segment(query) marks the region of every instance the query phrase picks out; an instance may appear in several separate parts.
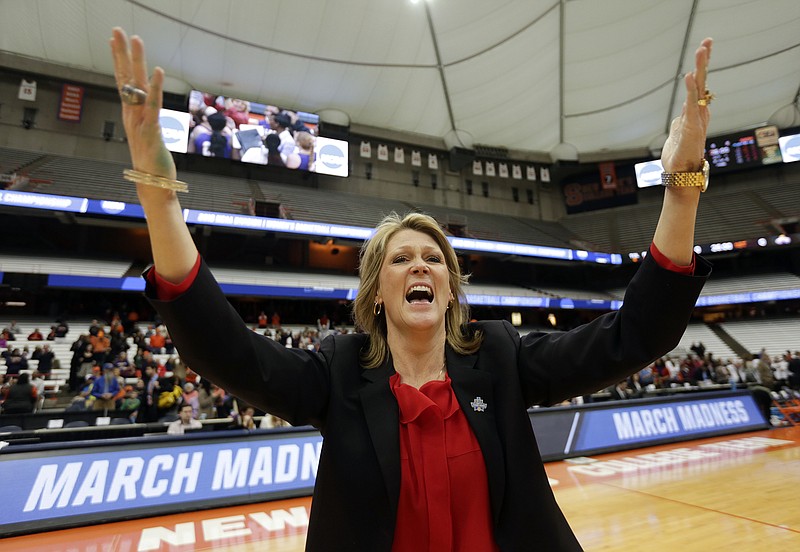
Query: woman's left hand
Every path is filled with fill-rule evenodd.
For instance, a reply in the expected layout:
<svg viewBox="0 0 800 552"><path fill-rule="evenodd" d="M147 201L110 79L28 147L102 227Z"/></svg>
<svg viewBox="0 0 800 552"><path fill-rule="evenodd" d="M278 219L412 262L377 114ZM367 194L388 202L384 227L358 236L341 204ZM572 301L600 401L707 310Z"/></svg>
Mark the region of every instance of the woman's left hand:
<svg viewBox="0 0 800 552"><path fill-rule="evenodd" d="M706 98L707 90L706 85L707 71L712 45L712 38L705 38L695 52L695 70L685 75L686 98L683 105L681 115L672 121L669 135L663 147L661 160L665 172L695 172L701 169L704 152L706 136L710 115L708 105L700 105L697 101Z"/></svg>

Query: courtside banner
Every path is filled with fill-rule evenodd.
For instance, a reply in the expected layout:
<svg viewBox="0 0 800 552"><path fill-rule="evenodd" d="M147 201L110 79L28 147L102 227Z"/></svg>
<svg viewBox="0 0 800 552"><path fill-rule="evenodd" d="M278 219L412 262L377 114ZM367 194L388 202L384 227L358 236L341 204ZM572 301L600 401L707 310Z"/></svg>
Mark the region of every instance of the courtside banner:
<svg viewBox="0 0 800 552"><path fill-rule="evenodd" d="M543 460L548 461L577 456L642 447L658 444L740 432L760 430L770 427L748 391L724 391L720 392L696 392L694 396L662 397L629 401L612 401L582 406L533 410L529 413Z"/></svg>
<svg viewBox="0 0 800 552"><path fill-rule="evenodd" d="M271 434L264 432L234 435L229 434L227 438L194 438L158 439L151 443L141 438L132 439L124 446L94 446L43 451L39 453L0 453L0 470L4 475L0 536L85 524L89 521L107 521L184 511L194 509L308 495L312 494L322 443L321 435L312 432Z"/></svg>

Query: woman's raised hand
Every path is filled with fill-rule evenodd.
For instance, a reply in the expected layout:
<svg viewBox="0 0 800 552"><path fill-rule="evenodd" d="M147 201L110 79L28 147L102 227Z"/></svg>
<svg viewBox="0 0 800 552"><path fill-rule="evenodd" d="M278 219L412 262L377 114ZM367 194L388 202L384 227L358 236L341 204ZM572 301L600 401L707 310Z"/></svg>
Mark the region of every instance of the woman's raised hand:
<svg viewBox="0 0 800 552"><path fill-rule="evenodd" d="M164 71L157 66L150 79L148 75L143 42L137 35L129 39L123 29L115 27L110 42L113 57L117 88L121 91L123 120L134 169L156 176L175 179L176 169L170 153L164 145L159 124L159 113L162 106ZM146 96L142 102L134 103L136 96L122 94L123 89L126 85L144 92ZM171 193L157 188L138 185L141 200L142 194L160 196Z"/></svg>
<svg viewBox="0 0 800 552"><path fill-rule="evenodd" d="M151 176L174 180L176 176L176 168L172 157L163 142L159 121L159 114L162 104L164 73L161 68L156 68L150 80L148 76L143 41L135 35L129 41L122 28L114 28L110 43L114 61L116 81L122 102L123 121L134 169ZM181 282L190 272L197 258L197 251L183 218L180 204L174 191L138 183L137 194L145 211L154 262L160 276L172 283Z"/></svg>
<svg viewBox="0 0 800 552"><path fill-rule="evenodd" d="M686 96L680 116L672 121L669 135L662 150L662 163L665 172L695 172L701 169L707 130L710 117L708 106L710 99L707 95L706 81L707 71L712 45L712 38L705 38L695 52L695 69L684 77Z"/></svg>

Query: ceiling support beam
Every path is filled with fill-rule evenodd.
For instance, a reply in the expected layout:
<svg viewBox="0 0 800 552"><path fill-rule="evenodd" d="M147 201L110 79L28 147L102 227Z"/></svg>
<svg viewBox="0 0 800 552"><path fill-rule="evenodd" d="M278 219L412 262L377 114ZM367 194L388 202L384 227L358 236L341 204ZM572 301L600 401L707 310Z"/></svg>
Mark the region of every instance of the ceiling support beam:
<svg viewBox="0 0 800 552"><path fill-rule="evenodd" d="M452 106L443 65L438 44L437 38L428 4L424 1L424 6L430 34L436 58L436 64L440 77L443 92L452 131L457 139L459 139L454 117Z"/></svg>
<svg viewBox="0 0 800 552"><path fill-rule="evenodd" d="M691 35L699 3L699 0L693 0L687 23L680 55L678 59L678 63L669 104L667 111L667 117L664 130L666 136L670 133L672 119L675 117L672 110L679 92L683 90L683 61L690 46Z"/></svg>

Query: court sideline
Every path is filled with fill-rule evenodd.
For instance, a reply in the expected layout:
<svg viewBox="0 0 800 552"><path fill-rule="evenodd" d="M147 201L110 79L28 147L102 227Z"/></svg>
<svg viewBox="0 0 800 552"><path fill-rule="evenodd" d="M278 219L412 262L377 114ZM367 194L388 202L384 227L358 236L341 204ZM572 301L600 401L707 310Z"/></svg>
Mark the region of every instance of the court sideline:
<svg viewBox="0 0 800 552"><path fill-rule="evenodd" d="M560 505L586 551L621 551L625 550L703 552L732 549L747 551L800 549L800 427L790 427L679 443L545 464ZM300 498L90 526L4 539L0 539L0 549L13 552L144 552L149 551L302 552L311 498Z"/></svg>

